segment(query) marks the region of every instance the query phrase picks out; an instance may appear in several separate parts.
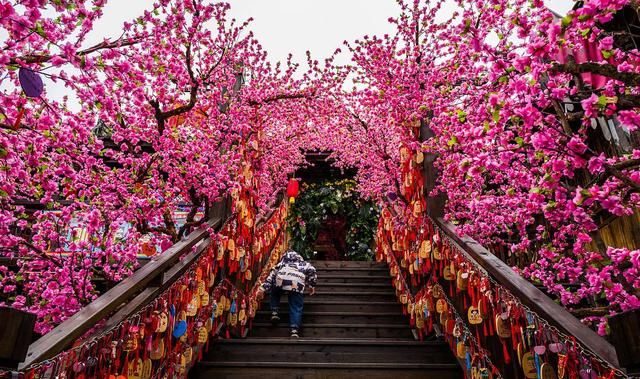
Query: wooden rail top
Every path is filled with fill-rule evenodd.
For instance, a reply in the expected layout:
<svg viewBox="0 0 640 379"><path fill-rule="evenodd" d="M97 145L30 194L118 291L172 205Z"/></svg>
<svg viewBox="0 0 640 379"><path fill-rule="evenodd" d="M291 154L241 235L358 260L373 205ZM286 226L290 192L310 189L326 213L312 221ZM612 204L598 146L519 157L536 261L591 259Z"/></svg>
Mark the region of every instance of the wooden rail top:
<svg viewBox="0 0 640 379"><path fill-rule="evenodd" d="M20 370L50 358L63 351L101 320L106 318L123 305L148 287L166 288L179 277L178 273L185 271L170 270L180 262L180 258L189 253L193 247L203 241L208 240L208 227L218 229L223 223L226 211L223 203L219 203L217 208L221 208L222 212L215 212L211 219L200 227L159 255L151 259L147 264L135 271L132 275L116 285L36 341L30 345L25 361L19 366ZM197 255L204 250L204 245L191 255ZM187 261L193 262L194 258Z"/></svg>
<svg viewBox="0 0 640 379"><path fill-rule="evenodd" d="M462 237L458 234L454 225L439 217L434 219L434 223L463 251L499 283L516 297L520 302L563 333L573 336L583 348L593 353L613 366L619 368L619 362L614 346L582 323L562 306L558 304L520 275L472 238L466 236Z"/></svg>
<svg viewBox="0 0 640 379"><path fill-rule="evenodd" d="M163 291L179 279L199 257L209 244L207 228L219 229L231 214L230 202L226 199L213 205L210 220L161 254L155 257L128 277L52 330L30 345L25 361L18 367L21 371L34 364L51 358L63 351L100 321L108 317L106 323L96 334L105 331L118 324L153 300ZM260 227L269 220L278 207L283 198L283 193L278 193L275 199L270 205L271 212L256 220L256 228Z"/></svg>

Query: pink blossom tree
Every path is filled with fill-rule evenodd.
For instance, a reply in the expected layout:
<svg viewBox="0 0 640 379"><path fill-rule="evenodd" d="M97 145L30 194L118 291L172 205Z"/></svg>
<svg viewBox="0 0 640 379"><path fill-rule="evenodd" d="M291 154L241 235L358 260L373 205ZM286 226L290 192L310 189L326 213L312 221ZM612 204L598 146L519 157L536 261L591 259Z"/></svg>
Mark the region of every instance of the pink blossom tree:
<svg viewBox="0 0 640 379"><path fill-rule="evenodd" d="M9 34L1 54L3 95L1 109L0 153L3 164L1 190L2 216L0 220L2 255L15 261L18 270L1 267L3 299L12 306L38 313L38 332L45 332L97 296L93 281L98 275L113 283L129 275L136 266L136 258L142 248L141 240L147 238L149 246L169 246L206 219L196 219L197 210L203 207L206 215L211 204L239 185L245 144L262 151L259 136L276 133L272 141L284 138L279 127L314 95L295 74L297 67L289 61L285 69L270 66L261 47L248 28L248 22L239 24L228 17L229 4L206 1L162 1L124 26L122 37L85 48L81 47L94 22L101 14L104 1L66 2L2 2L2 29ZM46 89L30 97L31 88L45 75L57 86L64 86L80 104L80 111L69 111L69 102L50 101ZM280 164L281 174L255 190L264 205L295 165L296 160L285 166L272 158L263 158L265 162L258 178ZM177 226L172 213L181 202L191 206L185 225ZM263 145L277 153L279 147L267 138ZM69 236L66 232L73 222L80 227ZM77 238L79 229L89 238ZM44 208L33 212L26 205ZM27 71L27 83L22 76Z"/></svg>
<svg viewBox="0 0 640 379"><path fill-rule="evenodd" d="M444 192L448 198L446 217L459 225L461 231L488 245L503 247L526 263L522 274L542 284L568 306L605 303L609 313L639 307L638 251L608 247L594 251L598 214L631 215L638 206L640 184L639 151L636 147L621 155L608 155L596 148L591 126L596 117L618 118L621 132L633 139L636 135L637 51L625 33L608 32L606 28L616 13L635 5L626 1L589 1L559 21L538 1L459 2L453 15L443 11L444 2L401 2L402 14L390 21L397 25L396 35L367 38L350 45L355 65L351 69L363 88L352 92L349 106L360 111L353 123L365 120L367 133L388 136L385 141L393 141L396 152L403 145L439 155L436 163L441 173L436 191ZM375 144L370 144L367 156L377 162L359 163L360 177L386 176L386 180L366 180L361 186L364 192L386 201L384 194L395 190L401 163L399 153L377 156ZM416 119L423 119L436 135L420 147L413 131ZM595 47L596 52L585 59L579 54ZM344 159L354 163L347 148L342 149Z"/></svg>

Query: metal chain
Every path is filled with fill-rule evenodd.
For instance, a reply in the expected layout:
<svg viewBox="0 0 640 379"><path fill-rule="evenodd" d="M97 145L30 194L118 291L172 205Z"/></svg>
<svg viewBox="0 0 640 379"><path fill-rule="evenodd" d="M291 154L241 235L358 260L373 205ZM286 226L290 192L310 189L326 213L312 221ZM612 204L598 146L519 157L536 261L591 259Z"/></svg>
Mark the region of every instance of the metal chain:
<svg viewBox="0 0 640 379"><path fill-rule="evenodd" d="M489 357L489 352L485 349L484 349L473 335L457 311L450 299L442 292L443 298L448 305L449 309L451 309L458 324L462 325L464 331L465 337L469 338L475 346L476 350L483 354L485 362L494 368L496 367ZM415 305L415 298L408 290L408 286L403 275L399 272L398 276L407 291L408 301ZM401 267L397 262L397 260L392 251L387 253L393 260L399 271ZM498 371L497 378L502 379L502 375ZM385 237L385 241L388 247L390 245ZM420 293L426 286L416 293Z"/></svg>
<svg viewBox="0 0 640 379"><path fill-rule="evenodd" d="M152 302L146 305L136 312L109 328L84 341L79 345L75 346L64 351L51 358L33 364L19 371L24 372L38 369L50 363L59 362L70 353L79 351L94 343L98 343L100 339L106 336L110 333L118 329L131 320L141 316L156 305L155 301ZM162 293L158 297L158 299L175 288L181 280L177 280ZM183 277L190 274L194 274L194 270L192 269L183 274ZM195 263L194 267L196 267L204 257L202 257Z"/></svg>
<svg viewBox="0 0 640 379"><path fill-rule="evenodd" d="M534 316L538 324L559 336L567 340L574 340L576 349L580 354L588 357L611 370L615 373L616 377L625 378L629 378L629 376L624 372L585 347L571 336L562 332L556 327L551 325L543 318L524 304L514 295L493 278L484 268L480 267L468 253L458 247L458 244L439 227L432 221L434 228L438 231L440 235L445 237L452 246L456 246L456 250L464 255L467 259L476 269L484 274L494 286L501 288L501 293L507 294L512 302Z"/></svg>
<svg viewBox="0 0 640 379"><path fill-rule="evenodd" d="M465 336L471 339L477 350L483 354L484 354L484 360L490 365L495 368L496 368L489 357L490 353L485 349L481 345L479 342L471 332L461 316L459 314L455 306L443 291L442 294L442 299L448 304L448 308L452 310L457 321L461 324L464 331ZM498 370L497 378L503 378L500 372Z"/></svg>
<svg viewBox="0 0 640 379"><path fill-rule="evenodd" d="M102 338L121 327L127 322L137 317L139 318L152 308L156 306L156 299L143 307L139 310L111 327L95 335L91 338L84 341L81 344L68 349L52 357L33 364L18 371L9 371L18 374L38 369L51 364L55 364L61 362L69 353L80 351L89 345L96 343ZM188 275L196 274L192 267L197 267L201 261L205 259L204 254L193 264L191 269L187 271L177 280L157 297L159 298L168 293L176 287L181 279ZM220 233L216 233L210 236L212 243L220 241ZM236 288L227 279L227 281L236 291L240 291ZM266 227L269 222L265 222L261 227ZM275 241L277 243L278 236ZM217 287L221 286L219 283ZM52 373L52 378L54 374Z"/></svg>

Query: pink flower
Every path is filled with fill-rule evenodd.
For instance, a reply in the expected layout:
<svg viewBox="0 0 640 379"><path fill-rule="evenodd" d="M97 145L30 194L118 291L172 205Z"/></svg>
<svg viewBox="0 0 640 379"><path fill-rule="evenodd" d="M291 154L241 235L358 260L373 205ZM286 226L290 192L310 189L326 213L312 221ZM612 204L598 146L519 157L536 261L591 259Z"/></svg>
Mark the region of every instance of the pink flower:
<svg viewBox="0 0 640 379"><path fill-rule="evenodd" d="M584 154L585 150L586 151L587 147L581 139L577 136L573 136L569 141L567 145L567 146L571 151L580 155Z"/></svg>
<svg viewBox="0 0 640 379"><path fill-rule="evenodd" d="M602 50L609 51L613 49L613 45L614 41L612 36L607 36L599 40L599 48Z"/></svg>
<svg viewBox="0 0 640 379"><path fill-rule="evenodd" d="M598 174L603 172L604 163L605 161L605 157L603 153L599 155L591 158L588 163L588 170L593 174Z"/></svg>
<svg viewBox="0 0 640 379"><path fill-rule="evenodd" d="M631 132L637 131L640 126L640 115L637 111L633 110L634 111L628 110L623 110L618 112L618 118L623 126L624 126Z"/></svg>

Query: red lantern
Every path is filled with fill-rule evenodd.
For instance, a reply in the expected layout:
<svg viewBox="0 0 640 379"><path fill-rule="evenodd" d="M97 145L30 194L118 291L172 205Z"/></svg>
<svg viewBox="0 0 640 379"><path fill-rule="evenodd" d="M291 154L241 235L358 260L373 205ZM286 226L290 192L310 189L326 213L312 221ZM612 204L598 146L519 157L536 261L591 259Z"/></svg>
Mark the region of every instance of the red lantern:
<svg viewBox="0 0 640 379"><path fill-rule="evenodd" d="M286 194L287 192L287 197L289 197L291 202L293 203L295 198L298 196L299 192L299 184L297 180L293 178L291 178L288 183Z"/></svg>

